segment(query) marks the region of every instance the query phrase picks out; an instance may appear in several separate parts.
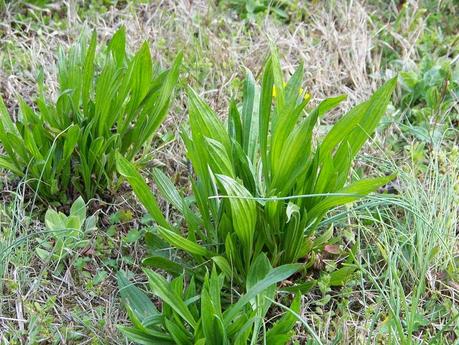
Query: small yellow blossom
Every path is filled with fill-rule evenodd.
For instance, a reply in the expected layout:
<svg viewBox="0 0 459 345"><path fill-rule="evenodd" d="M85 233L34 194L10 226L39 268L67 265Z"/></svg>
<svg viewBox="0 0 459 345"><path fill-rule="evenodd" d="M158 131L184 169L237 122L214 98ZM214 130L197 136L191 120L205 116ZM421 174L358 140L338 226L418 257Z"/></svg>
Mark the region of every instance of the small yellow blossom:
<svg viewBox="0 0 459 345"><path fill-rule="evenodd" d="M272 91L272 95L274 98L277 97L277 89L275 85L273 85ZM311 99L311 95L309 93L305 93L304 95L304 99L308 101ZM304 91L303 88L300 88L299 91L299 95L302 95ZM283 85L284 89L287 84L284 81Z"/></svg>

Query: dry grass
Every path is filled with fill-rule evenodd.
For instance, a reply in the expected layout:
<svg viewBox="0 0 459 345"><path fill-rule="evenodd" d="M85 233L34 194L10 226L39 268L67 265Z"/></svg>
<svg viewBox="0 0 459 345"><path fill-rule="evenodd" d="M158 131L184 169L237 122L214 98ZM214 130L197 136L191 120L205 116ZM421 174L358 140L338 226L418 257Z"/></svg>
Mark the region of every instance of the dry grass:
<svg viewBox="0 0 459 345"><path fill-rule="evenodd" d="M59 47L66 46L73 41L85 30L96 30L100 38L106 40L122 25L126 26L130 48L138 47L145 39L150 42L153 56L165 67L180 50L185 53L184 82L198 90L219 114L225 115L229 98L238 96L237 91L244 77L246 68L258 74L271 45L275 45L281 52L285 73L292 73L300 61L305 67L306 84L305 88L317 101L333 95L346 94L348 98L336 114L367 98L382 81L379 76L379 63L373 51L372 30L365 7L357 1L339 2L335 5L324 3L312 4L305 21L287 26L268 16L258 25L244 25L235 15L217 8L205 0L160 0L150 4L128 5L122 9L112 8L103 14L89 15L82 19L74 12L75 4L72 0L58 11L64 15L61 21L44 25L39 22L25 23L17 20L13 13L7 10L4 22L4 34L0 41L7 49L0 53L0 75L6 76L4 84L0 84L0 90L12 109L15 103L15 95L20 94L30 100L35 93L35 76L42 67L51 93L55 93L56 87L55 57ZM177 132L186 116L186 103L184 92L180 92L171 114L164 126L165 130ZM171 143L164 158L175 160L183 155L181 143ZM66 28L61 28L63 22Z"/></svg>
<svg viewBox="0 0 459 345"><path fill-rule="evenodd" d="M373 57L372 33L367 12L364 6L358 2L340 2L336 5L319 4L311 5L310 14L305 21L296 25L286 26L269 16L259 25L245 25L235 17L210 5L205 0L189 1L163 0L143 5L128 5L123 9L112 8L106 13L79 18L72 10L75 6L73 1L59 12L67 13L60 22L52 21L46 26L38 21L32 22L16 19L12 8L5 11L3 22L3 33L0 43L7 49L2 51L2 68L7 80L2 90L6 99L16 93L33 96L35 74L42 68L51 90L56 89L54 60L58 47L66 46L77 38L84 29L95 29L101 38L106 39L112 35L120 25L126 25L130 47L136 47L145 39L151 43L153 55L163 65L167 65L172 57L179 51L185 51L188 70L187 80L203 89L214 107L221 110L226 104L228 95L232 95L231 83L234 79L243 77L245 67L255 72L259 71L261 63L269 51L270 43L277 45L281 52L286 73L292 73L298 62L303 62L308 82L306 86L317 99L343 93L349 95L347 107L367 97L381 81L373 76L379 74L379 64Z"/></svg>

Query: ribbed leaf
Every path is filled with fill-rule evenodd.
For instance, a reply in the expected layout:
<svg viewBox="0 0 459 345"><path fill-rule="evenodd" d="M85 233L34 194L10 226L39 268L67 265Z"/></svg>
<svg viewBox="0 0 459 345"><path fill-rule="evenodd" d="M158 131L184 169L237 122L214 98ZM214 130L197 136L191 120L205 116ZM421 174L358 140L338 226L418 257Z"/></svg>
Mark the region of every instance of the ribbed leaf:
<svg viewBox="0 0 459 345"><path fill-rule="evenodd" d="M226 326L230 324L239 311L252 299L266 289L272 285L280 282L286 279L300 269L301 265L299 264L286 264L273 269L267 274L265 278L259 281L244 295L239 299L237 303L231 306L224 314L224 323Z"/></svg>
<svg viewBox="0 0 459 345"><path fill-rule="evenodd" d="M206 138L206 141L209 154L209 164L211 167L213 172L217 174L221 174L229 176L234 178L234 173L231 161L226 151L224 146L219 142L215 140L210 138Z"/></svg>
<svg viewBox="0 0 459 345"><path fill-rule="evenodd" d="M19 98L20 115L14 125L2 100L0 104L0 138L9 161L15 166L11 171L19 175L27 170L29 185L43 197L50 201L64 202L71 181L75 190L85 195L87 199L94 197L96 192L103 192L117 187L115 151L121 152L131 162L138 154L140 159L148 150L153 134L163 120L172 99L172 92L177 83L181 60L181 53L177 57L171 69L163 72L153 62L148 44L144 44L133 57L125 54L126 36L125 30L122 26L113 36L107 48L97 50L97 33L93 32L89 40L84 32L77 44L66 50L60 49L57 63L58 71L59 92L56 100L46 100L48 92L44 88L43 73L38 76L39 95L34 108Z"/></svg>
<svg viewBox="0 0 459 345"><path fill-rule="evenodd" d="M84 65L82 87L82 103L85 114L89 112L89 106L90 94L93 86L94 64L95 55L96 51L97 33L94 31L92 34L90 45L86 54Z"/></svg>
<svg viewBox="0 0 459 345"><path fill-rule="evenodd" d="M65 136L64 150L63 159L66 160L70 158L75 148L79 138L80 130L79 126L75 125L73 125L66 131Z"/></svg>
<svg viewBox="0 0 459 345"><path fill-rule="evenodd" d="M161 256L151 256L142 260L142 265L147 266L158 269L161 269L173 275L178 275L183 273L184 269L181 265L166 258Z"/></svg>
<svg viewBox="0 0 459 345"><path fill-rule="evenodd" d="M230 103L229 113L228 130L229 133L233 139L241 145L242 145L243 139L242 127L241 118L236 103L233 99Z"/></svg>
<svg viewBox="0 0 459 345"><path fill-rule="evenodd" d="M259 94L253 76L248 70L244 84L244 97L242 107L242 115L243 149L251 161L254 159L257 143L259 119L258 118Z"/></svg>
<svg viewBox="0 0 459 345"><path fill-rule="evenodd" d="M242 107L243 141L243 147L245 153L248 154L248 148L250 139L253 111L254 102L255 94L255 82L252 74L248 70L244 84L244 99Z"/></svg>
<svg viewBox="0 0 459 345"><path fill-rule="evenodd" d="M350 110L345 116L336 123L324 139L320 147L322 153L324 157L332 153L336 146L348 138L347 142L351 145L353 157L356 154L366 140L373 132L386 110L389 101L396 84L396 78L389 81L376 91L371 98L367 101L358 105Z"/></svg>
<svg viewBox="0 0 459 345"><path fill-rule="evenodd" d="M176 345L193 345L193 343L189 337L186 331L180 326L174 322L167 319L165 321L165 325L167 329L171 335L174 340Z"/></svg>
<svg viewBox="0 0 459 345"><path fill-rule="evenodd" d="M156 184L162 196L169 202L178 210L182 213L187 223L190 232L196 232L198 228L201 223L201 219L191 208L187 201L182 197L178 191L174 186L172 182L162 171L158 169L154 169L152 173Z"/></svg>
<svg viewBox="0 0 459 345"><path fill-rule="evenodd" d="M142 321L149 317L153 315L160 315L158 311L155 306L144 292L138 288L127 279L126 274L122 271L117 272L117 279L119 290L121 297L129 306L132 311L135 312L136 316Z"/></svg>
<svg viewBox="0 0 459 345"><path fill-rule="evenodd" d="M218 299L221 297L219 295L215 296L211 296L207 288L204 288L201 294L201 319L203 332L205 336L207 344L222 345L226 343L226 335L224 332L224 328L222 324L220 316L221 312L220 310L216 309L217 307L213 302L213 297Z"/></svg>
<svg viewBox="0 0 459 345"><path fill-rule="evenodd" d="M118 153L116 155L116 164L119 174L126 178L130 184L134 191L134 192L144 206L156 222L160 225L164 227L169 227L168 223L164 217L149 187L145 182L143 178L132 164L126 159Z"/></svg>
<svg viewBox="0 0 459 345"><path fill-rule="evenodd" d="M183 199L173 184L170 180L161 170L157 169L153 169L152 174L156 185L160 191L163 197L177 209L183 212Z"/></svg>
<svg viewBox="0 0 459 345"><path fill-rule="evenodd" d="M187 93L189 102L189 117L193 135L198 133L204 137L213 139L219 142L227 149L229 149L229 137L223 125L211 108L203 101L200 98L193 89L189 88Z"/></svg>
<svg viewBox="0 0 459 345"><path fill-rule="evenodd" d="M268 155L268 138L269 124L271 116L272 99L273 87L274 79L273 81L272 63L270 57L264 66L260 100L259 113L259 134L260 150L261 160L263 167L263 171L265 180L269 181L269 163L267 159Z"/></svg>
<svg viewBox="0 0 459 345"><path fill-rule="evenodd" d="M370 97L368 107L359 124L350 135L350 139L348 141L351 147L352 157L354 157L366 141L372 134L386 111L387 106L390 100L397 83L397 78L395 77L387 82L382 86Z"/></svg>
<svg viewBox="0 0 459 345"><path fill-rule="evenodd" d="M18 176L22 176L23 174L23 172L21 170L17 169L16 165L7 158L9 157L4 156L0 156L0 167L5 169L9 170Z"/></svg>
<svg viewBox="0 0 459 345"><path fill-rule="evenodd" d="M221 271L225 274L228 279L232 279L233 275L232 269L226 258L222 256L213 256L212 259Z"/></svg>
<svg viewBox="0 0 459 345"><path fill-rule="evenodd" d="M170 286L164 278L157 273L151 270L145 269L144 271L148 278L149 282L151 288L153 293L158 296L162 301L168 305L178 314L195 330L197 323L193 316L184 302L179 295L176 294L170 287Z"/></svg>
<svg viewBox="0 0 459 345"><path fill-rule="evenodd" d="M136 344L149 345L158 345L175 344L175 342L171 340L169 341L148 334L142 331L132 327L117 326L118 330L122 333L131 341L135 342Z"/></svg>
<svg viewBox="0 0 459 345"><path fill-rule="evenodd" d="M172 245L189 253L190 254L200 256L212 256L212 253L204 247L203 247L196 243L191 241L176 233L167 229L162 227L158 227L158 232L161 237L166 241Z"/></svg>
<svg viewBox="0 0 459 345"><path fill-rule="evenodd" d="M228 176L220 175L216 175L225 190L227 195L230 196L229 201L231 206L232 218L235 233L243 244L246 249L251 250L256 222L256 205L251 195L246 188Z"/></svg>
<svg viewBox="0 0 459 345"><path fill-rule="evenodd" d="M119 68L120 67L121 67L124 61L125 54L126 38L126 30L124 26L122 26L113 36L109 43L108 47L112 53ZM92 42L91 45L92 47Z"/></svg>
<svg viewBox="0 0 459 345"><path fill-rule="evenodd" d="M324 200L319 203L310 211L309 215L310 219L314 219L315 217L320 216L332 208L338 206L357 200L363 197L369 193L373 192L382 186L394 179L394 176L379 177L381 178L366 179L358 181L336 192L337 195L333 195L325 197Z"/></svg>
<svg viewBox="0 0 459 345"><path fill-rule="evenodd" d="M266 334L266 343L276 345L283 345L287 343L291 338L293 334L293 329L297 321L296 316L291 313L287 311L268 331ZM296 294L296 295L289 308L298 314L300 313L301 299L301 294Z"/></svg>

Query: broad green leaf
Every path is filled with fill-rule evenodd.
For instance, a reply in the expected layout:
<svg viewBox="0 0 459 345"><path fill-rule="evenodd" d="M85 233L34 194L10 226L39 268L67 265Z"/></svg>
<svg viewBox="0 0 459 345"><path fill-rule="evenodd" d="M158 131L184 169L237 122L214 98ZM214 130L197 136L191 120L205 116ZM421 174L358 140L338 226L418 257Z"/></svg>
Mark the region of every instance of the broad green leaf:
<svg viewBox="0 0 459 345"><path fill-rule="evenodd" d="M53 230L61 230L66 228L65 219L65 215L61 214L50 208L51 209L48 209L45 215L45 223L47 228Z"/></svg>
<svg viewBox="0 0 459 345"><path fill-rule="evenodd" d="M299 270L302 264L287 264L275 268L268 273L265 278L255 284L246 294L242 295L238 302L227 309L224 314L224 323L226 326L231 323L233 319L244 306L253 298L265 290L272 285L280 282L286 279Z"/></svg>
<svg viewBox="0 0 459 345"><path fill-rule="evenodd" d="M155 181L156 185L164 198L169 202L178 210L182 213L186 220L189 227L189 230L195 232L201 223L201 219L191 209L184 198L180 194L171 181L162 171L158 169L154 169L152 173L153 177Z"/></svg>
<svg viewBox="0 0 459 345"><path fill-rule="evenodd" d="M225 257L221 256L213 256L212 259L220 269L227 277L227 278L231 280L233 277L233 271L230 265Z"/></svg>
<svg viewBox="0 0 459 345"><path fill-rule="evenodd" d="M246 285L246 289L249 290L254 286L261 280L266 277L266 275L273 269L265 253L260 253L251 264L250 268L247 274Z"/></svg>
<svg viewBox="0 0 459 345"><path fill-rule="evenodd" d="M127 279L125 272L119 271L117 274L117 279L120 295L123 300L128 303L131 309L141 321L148 317L155 314L159 316L159 313L155 306L144 292L138 288L132 283Z"/></svg>
<svg viewBox="0 0 459 345"><path fill-rule="evenodd" d="M163 227L159 226L158 231L159 235L166 241L172 245L187 252L192 255L203 256L207 257L212 256L212 253L204 247L187 239L180 235L174 232Z"/></svg>
<svg viewBox="0 0 459 345"><path fill-rule="evenodd" d="M168 341L170 341L171 337L160 329L159 323L162 322L160 313L159 315L158 313L156 319L157 321L155 326L149 321L148 326L141 321L137 315L132 309L126 300L125 306L129 319L137 330L149 335ZM146 318L144 320L151 320L153 314Z"/></svg>
<svg viewBox="0 0 459 345"><path fill-rule="evenodd" d="M80 230L83 224L83 223L78 216L71 215L67 217L66 216L65 225L65 229L72 230ZM67 236L75 236L73 235L74 233L76 237L77 232L72 231L67 233Z"/></svg>
<svg viewBox="0 0 459 345"><path fill-rule="evenodd" d="M159 95L158 102L156 108L158 111L151 118L152 120L148 123L147 128L145 135L141 137L144 141L151 137L152 133L157 130L159 126L163 121L167 113L167 109L169 105L175 87L179 76L180 68L183 58L183 54L179 53L176 57L170 70L168 71L167 76L163 84Z"/></svg>
<svg viewBox="0 0 459 345"><path fill-rule="evenodd" d="M148 334L135 328L131 327L120 326L118 325L117 327L119 331L125 335L129 340L134 342L137 344L148 345L171 344L175 344L175 342L171 340L169 341Z"/></svg>
<svg viewBox="0 0 459 345"><path fill-rule="evenodd" d="M304 67L302 63L296 68L294 73L291 77L287 83L285 87L286 106L292 109L297 105L298 99L301 95L301 87L303 79L304 73ZM295 121L296 123L296 118Z"/></svg>
<svg viewBox="0 0 459 345"><path fill-rule="evenodd" d="M219 174L226 175L230 177L234 177L234 173L232 165L229 157L223 145L219 142L215 140L210 138L206 138L206 141L209 154L209 164L212 168L212 170L215 174Z"/></svg>
<svg viewBox="0 0 459 345"><path fill-rule="evenodd" d="M335 124L322 142L321 146L321 154L325 157L333 152L336 146L344 140L351 147L352 157L357 153L363 144L373 132L385 112L393 91L396 85L396 78L389 81L385 84L372 95L369 100L354 107L340 120Z"/></svg>
<svg viewBox="0 0 459 345"><path fill-rule="evenodd" d="M18 176L23 176L23 172L21 170L17 169L16 165L12 162L5 156L0 156L0 168L3 168L9 170Z"/></svg>
<svg viewBox="0 0 459 345"><path fill-rule="evenodd" d="M273 325L266 334L266 343L276 345L286 344L291 338L293 334L293 329L297 321L297 317L288 311L278 320ZM300 313L301 299L301 294L296 294L296 295L289 308L298 314Z"/></svg>
<svg viewBox="0 0 459 345"><path fill-rule="evenodd" d="M193 133L198 133L204 137L213 139L221 143L227 150L230 148L229 141L229 137L223 125L211 108L202 100L200 98L193 89L189 88L187 93L189 102L189 116L191 128Z"/></svg>
<svg viewBox="0 0 459 345"><path fill-rule="evenodd" d="M126 36L126 30L124 26L122 26L113 36L109 43L108 47L114 56L116 62L119 67L121 67L124 61L125 54Z"/></svg>
<svg viewBox="0 0 459 345"><path fill-rule="evenodd" d="M276 90L275 102L278 109L283 109L285 103L284 86L283 76L278 55L277 50L273 47L271 50L271 66L272 66L274 86L273 91ZM277 125L274 121L273 128Z"/></svg>
<svg viewBox="0 0 459 345"><path fill-rule="evenodd" d="M157 273L151 270L145 269L144 271L148 278L149 282L152 292L160 298L167 304L177 313L195 330L197 326L197 323L193 316L184 302L179 295L178 295L171 290L169 285L165 279Z"/></svg>
<svg viewBox="0 0 459 345"><path fill-rule="evenodd" d="M389 103L397 83L397 78L395 77L387 82L382 86L369 98L367 112L363 115L362 120L356 128L351 132L349 141L353 158L355 156L366 141L372 134L379 123L381 118L385 114L388 103Z"/></svg>
<svg viewBox="0 0 459 345"><path fill-rule="evenodd" d="M118 153L116 155L116 161L117 169L120 174L127 179L134 191L134 192L144 206L156 222L163 227L169 228L169 224L164 217L149 187L145 182L143 178L132 164L126 159Z"/></svg>
<svg viewBox="0 0 459 345"><path fill-rule="evenodd" d="M227 176L221 175L217 175L218 180L222 185L229 197L229 202L231 206L233 226L234 226L234 230L244 246L246 250L251 250L256 222L256 206L255 202L252 198L252 195L240 184L238 182Z"/></svg>
<svg viewBox="0 0 459 345"><path fill-rule="evenodd" d="M96 50L97 36L96 30L92 33L90 45L86 54L84 65L83 73L82 90L82 103L85 114L89 112L89 104L91 93L93 87L94 67L94 62Z"/></svg>
<svg viewBox="0 0 459 345"><path fill-rule="evenodd" d="M0 118L2 125L2 127L5 132L9 132L15 134L15 135L19 135L19 133L12 120L10 116L3 100L3 97L0 97Z"/></svg>
<svg viewBox="0 0 459 345"><path fill-rule="evenodd" d="M252 302L252 308L256 311L257 319L254 321L252 343L254 343L262 325L261 321L265 316L271 304L265 297L274 298L276 290L275 284L265 289L262 293L258 294ZM272 269L270 262L265 253L260 253L251 264L247 275L246 286L247 291L250 291L259 281L263 280Z"/></svg>
<svg viewBox="0 0 459 345"><path fill-rule="evenodd" d="M269 124L271 117L273 87L274 79L273 81L272 63L270 57L265 65L263 73L261 92L259 110L259 134L260 150L261 160L263 168L264 178L269 182L269 163L267 159L268 155L268 138Z"/></svg>
<svg viewBox="0 0 459 345"><path fill-rule="evenodd" d="M191 345L193 344L187 333L185 332L183 328L178 325L174 322L167 319L165 321L165 325L170 334L174 340L176 345Z"/></svg>
<svg viewBox="0 0 459 345"><path fill-rule="evenodd" d="M228 127L228 131L232 138L241 145L242 145L243 140L243 136L242 127L241 117L237 108L237 104L233 99L230 103L229 114Z"/></svg>
<svg viewBox="0 0 459 345"><path fill-rule="evenodd" d="M360 180L336 192L337 195L331 195L324 198L324 200L317 204L309 213L310 219L314 219L314 217L321 215L329 210L334 207L342 205L359 199L365 196L369 193L374 192L378 188L388 183L395 178L393 176L386 176L377 178Z"/></svg>
<svg viewBox="0 0 459 345"><path fill-rule="evenodd" d="M244 84L244 96L241 115L242 115L242 132L243 136L242 145L244 151L252 160L254 156L255 151L255 147L257 139L258 129L253 127L258 125L258 115L257 117L258 110L256 86L255 81L252 74L247 70L246 78Z"/></svg>
<svg viewBox="0 0 459 345"><path fill-rule="evenodd" d="M181 265L166 258L161 256L151 256L144 259L142 261L142 265L152 267L157 269L161 269L169 273L174 275L178 275L183 273L184 269Z"/></svg>
<svg viewBox="0 0 459 345"><path fill-rule="evenodd" d="M352 266L345 266L343 267L330 273L330 283L329 281L330 286L343 286L352 276L356 270L356 267Z"/></svg>
<svg viewBox="0 0 459 345"><path fill-rule="evenodd" d="M177 209L183 212L183 199L173 184L165 174L161 170L157 169L153 169L152 174L156 184L158 188L161 192L162 196Z"/></svg>
<svg viewBox="0 0 459 345"><path fill-rule="evenodd" d="M77 217L81 224L82 223L83 223L86 218L86 205L82 197L80 196L75 200L70 209L70 215L75 216Z"/></svg>
<svg viewBox="0 0 459 345"><path fill-rule="evenodd" d="M301 295L307 294L308 293L317 285L317 281L315 280L311 280L309 281L291 286L285 287L282 288L282 291L290 292L294 293L298 293Z"/></svg>
<svg viewBox="0 0 459 345"><path fill-rule="evenodd" d="M74 126L69 127L65 134L65 138L64 149L63 158L64 160L68 160L71 156L72 155L77 143L79 139L80 129L77 125L72 125Z"/></svg>
<svg viewBox="0 0 459 345"><path fill-rule="evenodd" d="M352 131L358 124L361 120L368 108L368 101L358 105L353 108L335 124L323 140L320 149L321 157L326 157L330 155L336 147L339 144L346 138L347 138Z"/></svg>
<svg viewBox="0 0 459 345"><path fill-rule="evenodd" d="M51 255L51 253L39 247L37 247L36 246L35 251L38 256L42 261L46 262L50 259Z"/></svg>
<svg viewBox="0 0 459 345"><path fill-rule="evenodd" d="M204 288L201 294L201 319L203 332L205 336L207 343L212 344L218 345L222 345L226 343L226 335L224 332L224 328L221 322L221 318L220 317L221 311L216 309L217 306L213 303L211 296L208 290Z"/></svg>
<svg viewBox="0 0 459 345"><path fill-rule="evenodd" d="M41 161L45 159L41 153L34 139L34 137L32 131L28 130L27 129L24 133L24 142L25 146L27 149L37 161Z"/></svg>
<svg viewBox="0 0 459 345"><path fill-rule="evenodd" d="M97 50L97 33L93 32L90 37L84 32L77 43L68 49L60 49L57 62L59 90L56 99L48 100L42 72L38 77L39 94L34 107L30 106L20 97L19 104L20 111L16 123L12 121L4 104L0 101L0 137L5 153L5 160L0 164L21 177L27 171L27 183L44 199L50 201L65 202L70 184L88 200L98 192L105 194L107 190L113 191L119 186L116 172L115 151L122 152L131 162L136 156L141 160L149 151L153 135L165 116L172 99L172 92L177 83L181 57L179 53L170 71L160 71L159 65L153 62L148 44L144 44L133 57L125 53L126 34L123 26L114 35L105 49Z"/></svg>

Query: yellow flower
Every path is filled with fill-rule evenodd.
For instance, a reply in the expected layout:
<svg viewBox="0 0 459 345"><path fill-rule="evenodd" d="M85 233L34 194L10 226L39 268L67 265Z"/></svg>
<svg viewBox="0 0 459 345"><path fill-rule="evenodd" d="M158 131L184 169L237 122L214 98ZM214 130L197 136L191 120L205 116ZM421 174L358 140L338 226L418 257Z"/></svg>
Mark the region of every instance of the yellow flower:
<svg viewBox="0 0 459 345"><path fill-rule="evenodd" d="M277 89L275 85L273 85L272 91L272 95L274 98L277 97L278 93L277 94ZM305 93L304 95L304 99L308 101L311 99L311 95L309 93ZM304 91L301 87L299 90L299 95L302 95ZM284 81L283 85L284 89L287 84Z"/></svg>
<svg viewBox="0 0 459 345"><path fill-rule="evenodd" d="M277 90L276 85L273 85L272 91L272 95L274 98L277 97ZM285 89L286 84L284 81L283 86Z"/></svg>

